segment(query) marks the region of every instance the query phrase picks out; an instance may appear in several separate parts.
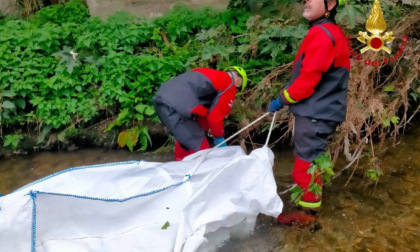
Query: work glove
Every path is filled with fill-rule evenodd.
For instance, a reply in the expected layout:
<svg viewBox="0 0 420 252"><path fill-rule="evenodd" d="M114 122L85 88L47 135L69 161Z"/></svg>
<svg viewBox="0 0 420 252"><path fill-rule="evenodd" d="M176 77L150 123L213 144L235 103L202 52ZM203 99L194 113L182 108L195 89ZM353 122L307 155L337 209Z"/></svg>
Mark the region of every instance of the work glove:
<svg viewBox="0 0 420 252"><path fill-rule="evenodd" d="M277 98L275 99L270 103L267 111L270 112L274 112L279 110L284 106L280 103L279 98Z"/></svg>
<svg viewBox="0 0 420 252"><path fill-rule="evenodd" d="M225 138L223 137L217 138L219 137L213 137L214 143L215 147L216 146L221 143L225 141ZM223 147L227 146L226 143L226 142L221 145L218 147Z"/></svg>

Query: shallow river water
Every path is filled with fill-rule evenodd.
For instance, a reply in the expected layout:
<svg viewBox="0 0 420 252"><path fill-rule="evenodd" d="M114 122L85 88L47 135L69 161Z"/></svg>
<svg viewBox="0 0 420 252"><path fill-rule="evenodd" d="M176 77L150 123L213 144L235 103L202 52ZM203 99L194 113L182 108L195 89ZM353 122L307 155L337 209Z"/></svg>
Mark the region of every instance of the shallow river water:
<svg viewBox="0 0 420 252"><path fill-rule="evenodd" d="M244 240L232 239L219 249L220 252L277 251L420 251L420 125L416 125L402 138L395 148L385 147L380 150L381 167L384 173L376 187L372 185L366 186L362 173L357 172L345 187L351 172L351 168L333 181L332 185L324 187L323 198L323 206L315 223L308 227L291 227L274 224L271 217L259 216L255 233L250 237ZM90 149L71 152L53 152L37 153L26 156L19 156L0 161L0 193L6 194L30 182L66 168L78 166L129 160L168 161L172 159L172 153L146 153L142 154L119 150ZM279 192L285 190L292 182L290 173L293 163L292 148L274 149L276 156L274 170ZM282 196L286 209L290 209L289 197L287 193ZM336 170L345 165L341 159L336 165ZM359 164L360 168L365 168L366 164Z"/></svg>

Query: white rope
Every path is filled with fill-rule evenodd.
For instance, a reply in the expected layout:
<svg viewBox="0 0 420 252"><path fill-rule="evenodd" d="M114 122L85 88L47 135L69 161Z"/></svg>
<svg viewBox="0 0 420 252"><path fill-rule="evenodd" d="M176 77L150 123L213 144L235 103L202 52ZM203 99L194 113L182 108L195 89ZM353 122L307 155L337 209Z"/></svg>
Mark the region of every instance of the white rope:
<svg viewBox="0 0 420 252"><path fill-rule="evenodd" d="M193 175L205 159L208 153L212 151L214 149L212 148L213 149L208 149L204 151L204 153L200 156L199 156L200 158L191 170L191 172L189 174L190 176L194 176Z"/></svg>
<svg viewBox="0 0 420 252"><path fill-rule="evenodd" d="M276 114L278 112L274 112L274 113L270 127L269 132L267 137L266 142L264 146L268 146L268 144L271 134L275 120Z"/></svg>
<svg viewBox="0 0 420 252"><path fill-rule="evenodd" d="M270 114L268 111L267 113L266 113L260 117L255 120L251 123L234 134L224 141L220 143L214 147L212 148L214 149L219 147L223 144L227 142L242 132L249 128L257 122L264 118L266 116Z"/></svg>
<svg viewBox="0 0 420 252"><path fill-rule="evenodd" d="M234 134L227 139L210 149L204 150L202 154L202 155L199 156L200 158L191 170L190 175L192 176L196 171L205 159L208 154L209 153L220 146L233 138L253 125L271 113L269 112L268 112L263 115L255 120L251 123ZM273 118L270 128L268 136L266 142L265 146L267 146L271 133L273 126L275 118L276 113L275 111Z"/></svg>

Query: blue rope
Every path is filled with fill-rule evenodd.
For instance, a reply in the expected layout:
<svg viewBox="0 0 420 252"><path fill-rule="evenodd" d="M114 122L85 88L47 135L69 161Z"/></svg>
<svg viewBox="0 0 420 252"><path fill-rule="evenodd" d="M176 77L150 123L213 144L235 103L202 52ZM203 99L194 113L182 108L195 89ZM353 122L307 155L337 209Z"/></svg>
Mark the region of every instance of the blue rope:
<svg viewBox="0 0 420 252"><path fill-rule="evenodd" d="M36 192L30 191L29 195L30 195L31 198L33 203L32 218L32 227L31 242L32 246L31 248L31 252L36 252L35 248L36 246L36 201L35 203L36 197Z"/></svg>
<svg viewBox="0 0 420 252"><path fill-rule="evenodd" d="M113 166L119 165L130 164L139 163L142 161L127 161L123 162L119 162L104 164L93 165L85 166L81 166L69 168L65 170L54 173L38 180L34 181L30 183L11 192L12 193L16 192L31 186L35 184L39 183L51 178L62 174L65 173L77 170L88 169L93 168L97 168Z"/></svg>
<svg viewBox="0 0 420 252"><path fill-rule="evenodd" d="M132 196L127 198L119 199L114 199L100 198L85 196L69 194L65 194L46 192L38 191L34 191L34 193L38 194L42 194L58 196L71 197L83 199L93 200L109 202L123 202L136 198L148 196L154 194L161 192L170 188L179 186L185 183L191 179L191 175L184 175L188 178L185 180L160 189L155 190L145 193Z"/></svg>
<svg viewBox="0 0 420 252"><path fill-rule="evenodd" d="M158 193L173 187L179 186L187 182L191 179L191 175L187 174L189 175L185 175L186 179L185 180L160 189L155 190L145 193L126 198L120 199L113 199L97 198L85 196L67 194L53 193L46 192L34 191L31 190L28 194L31 198L33 203L32 218L32 232L31 239L32 245L31 252L36 252L35 248L36 246L36 204L35 199L36 201L37 194L42 194L58 196L71 197L83 199L97 200L101 201L110 202L124 202L132 199L151 195L157 193Z"/></svg>

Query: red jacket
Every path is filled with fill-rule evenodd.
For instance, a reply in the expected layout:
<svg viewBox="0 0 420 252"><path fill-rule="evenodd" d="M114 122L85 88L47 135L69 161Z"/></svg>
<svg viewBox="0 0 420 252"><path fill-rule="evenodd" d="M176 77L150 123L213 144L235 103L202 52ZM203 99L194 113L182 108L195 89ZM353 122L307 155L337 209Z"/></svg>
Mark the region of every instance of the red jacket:
<svg viewBox="0 0 420 252"><path fill-rule="evenodd" d="M161 100L174 109L182 116L186 118L191 118L196 115L197 119L204 129L209 128L215 137L220 137L224 136L224 126L223 122L225 117L230 113L236 93L236 89L231 78L227 72L206 68L198 68L180 75L163 84L156 95Z"/></svg>
<svg viewBox="0 0 420 252"><path fill-rule="evenodd" d="M321 22L313 24L301 45L294 61L291 80L284 90L282 90L279 97L280 103L290 105L290 110L297 115L317 119L340 121L344 121L346 113L346 102L347 88L350 66L350 57L345 36L340 27L334 24L332 20L324 19Z"/></svg>

